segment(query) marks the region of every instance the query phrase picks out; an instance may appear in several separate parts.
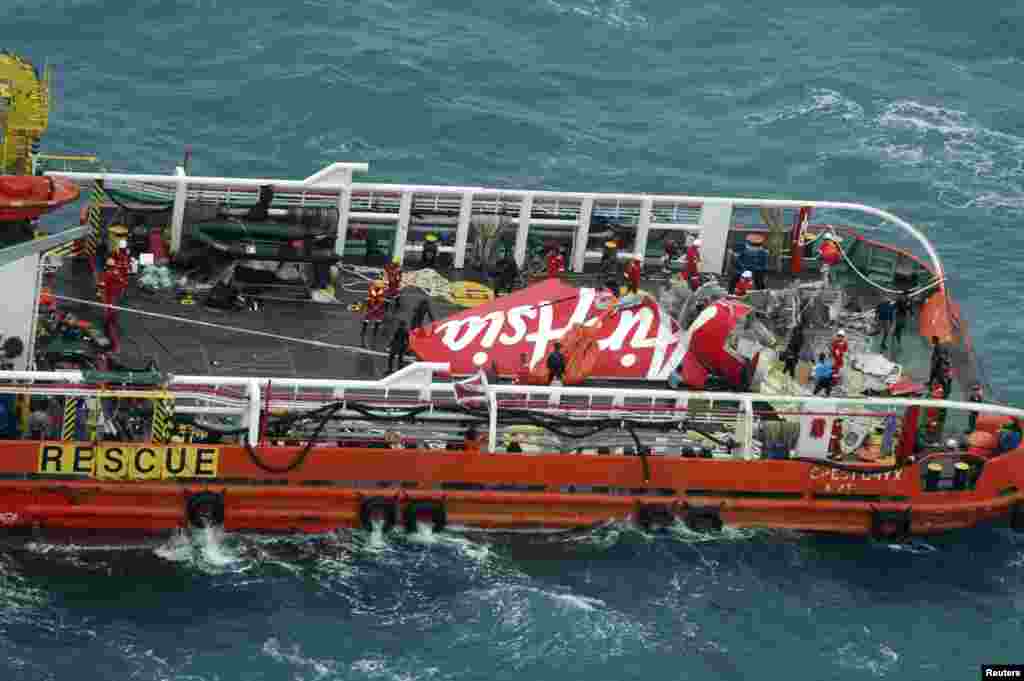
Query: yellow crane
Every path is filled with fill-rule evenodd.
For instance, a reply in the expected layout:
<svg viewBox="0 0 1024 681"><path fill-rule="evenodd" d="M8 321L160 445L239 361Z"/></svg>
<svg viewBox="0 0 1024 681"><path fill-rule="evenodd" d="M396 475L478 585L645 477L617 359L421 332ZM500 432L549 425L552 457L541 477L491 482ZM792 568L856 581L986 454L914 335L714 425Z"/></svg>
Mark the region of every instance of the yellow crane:
<svg viewBox="0 0 1024 681"><path fill-rule="evenodd" d="M31 63L17 55L2 51L0 55L0 130L4 134L0 151L0 174L33 174L33 157L38 150L39 141L47 129L49 114L49 101L50 69L46 67L41 74Z"/></svg>
<svg viewBox="0 0 1024 681"><path fill-rule="evenodd" d="M104 171L102 165L94 155L43 154L39 152L40 141L48 127L50 103L50 87L52 80L52 68L46 65L41 71L25 58L5 50L0 52L0 175L29 175L51 170Z"/></svg>

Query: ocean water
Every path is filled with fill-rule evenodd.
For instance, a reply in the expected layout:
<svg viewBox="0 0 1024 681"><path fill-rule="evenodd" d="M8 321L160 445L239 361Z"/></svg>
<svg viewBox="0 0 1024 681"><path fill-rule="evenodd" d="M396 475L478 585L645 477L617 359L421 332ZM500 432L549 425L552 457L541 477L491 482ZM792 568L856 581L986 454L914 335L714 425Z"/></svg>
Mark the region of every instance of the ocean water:
<svg viewBox="0 0 1024 681"><path fill-rule="evenodd" d="M535 0L482 2L402 0L255 2L236 0L8 0L0 5L0 46L57 65L56 98L45 150L96 152L117 169L168 173L192 144L194 173L302 178L335 160L369 161L372 174L404 181L851 200L885 208L923 227L935 242L1001 398L1024 403L1018 359L1024 216L1024 9L1013 3L801 3L784 9L771 2L730 0L691 7L663 0ZM328 680L499 679L621 681L628 679L971 679L982 662L1022 662L1024 538L990 529L904 545L813 538L774 532L731 532L710 541L682 530L654 536L615 523L582 534L521 536L463 533L405 538L355 534L270 540L206 532L161 542L88 545L36 542L0 550L0 679Z"/></svg>

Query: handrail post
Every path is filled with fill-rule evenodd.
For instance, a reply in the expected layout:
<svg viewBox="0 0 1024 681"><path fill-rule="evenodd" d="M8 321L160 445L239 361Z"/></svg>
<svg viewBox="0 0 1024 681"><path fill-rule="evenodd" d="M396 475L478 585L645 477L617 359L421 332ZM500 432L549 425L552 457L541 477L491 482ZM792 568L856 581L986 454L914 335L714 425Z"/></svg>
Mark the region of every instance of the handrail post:
<svg viewBox="0 0 1024 681"><path fill-rule="evenodd" d="M392 259L398 258L400 264L404 263L404 256L406 243L408 239L408 233L411 215L411 210L413 199L413 193L409 191L401 193L398 221L394 241L392 255Z"/></svg>
<svg viewBox="0 0 1024 681"><path fill-rule="evenodd" d="M641 204L636 233L635 254L641 256L641 265L644 262L646 253L653 208L653 199L650 197L644 197Z"/></svg>
<svg viewBox="0 0 1024 681"><path fill-rule="evenodd" d="M488 447L488 451L493 454L496 450L497 438L497 420L498 414L496 393L493 387L488 386L487 390L489 418Z"/></svg>
<svg viewBox="0 0 1024 681"><path fill-rule="evenodd" d="M753 410L752 399L748 397L742 401L743 408L744 432L741 455L743 459L749 460L754 458L752 449L753 445L754 415Z"/></svg>
<svg viewBox="0 0 1024 681"><path fill-rule="evenodd" d="M574 236L574 246L572 254L572 262L571 267L573 272L579 273L583 273L585 264L586 251L589 240L589 233L593 210L594 200L591 196L582 201L579 214L578 224Z"/></svg>
<svg viewBox="0 0 1024 681"><path fill-rule="evenodd" d="M247 435L249 444L256 447L259 442L260 432L260 421L262 410L261 388L257 379L253 378L248 381L248 403L247 425L248 431Z"/></svg>
<svg viewBox="0 0 1024 681"><path fill-rule="evenodd" d="M351 202L351 174L348 175L346 185L338 194L338 220L334 251L336 256L341 259L344 256L346 244Z"/></svg>
<svg viewBox="0 0 1024 681"><path fill-rule="evenodd" d="M533 200L534 198L533 194L528 194L522 198L520 209L519 222L517 230L514 253L514 257L518 267L522 268L525 263L529 228L532 215Z"/></svg>
<svg viewBox="0 0 1024 681"><path fill-rule="evenodd" d="M458 218L453 266L457 270L463 269L465 265L465 253L468 240L469 227L472 213L473 197L473 192L464 192L461 198L460 209Z"/></svg>
<svg viewBox="0 0 1024 681"><path fill-rule="evenodd" d="M177 182L172 214L170 251L172 256L177 254L180 250L181 244L185 209L187 201L187 187L186 172L182 166L177 166L175 173L177 177Z"/></svg>

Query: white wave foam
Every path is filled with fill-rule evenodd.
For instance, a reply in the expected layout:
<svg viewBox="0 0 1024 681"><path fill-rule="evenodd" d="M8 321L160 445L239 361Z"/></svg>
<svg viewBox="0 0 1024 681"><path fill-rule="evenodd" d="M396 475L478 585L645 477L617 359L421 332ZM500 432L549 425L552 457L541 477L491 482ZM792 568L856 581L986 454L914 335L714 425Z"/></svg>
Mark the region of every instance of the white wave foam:
<svg viewBox="0 0 1024 681"><path fill-rule="evenodd" d="M468 558L481 563L486 562L492 555L491 548L487 545L474 542L464 536L454 536L448 533L435 533L431 524L418 522L416 532L408 536L408 540L414 543L429 545L440 545L453 547Z"/></svg>
<svg viewBox="0 0 1024 681"><path fill-rule="evenodd" d="M914 554L919 555L929 554L938 551L937 547L922 541L912 541L905 544L887 544L883 545L890 551Z"/></svg>
<svg viewBox="0 0 1024 681"><path fill-rule="evenodd" d="M186 562L192 559L193 551L191 541L188 535L182 530L178 530L163 544L154 549L154 553L159 557L170 562Z"/></svg>
<svg viewBox="0 0 1024 681"><path fill-rule="evenodd" d="M307 670L313 674L310 678L297 671L294 679L304 680L308 678L315 679L322 679L326 677L336 675L337 667L334 662L327 660L321 660L303 655L298 644L292 645L290 649L283 649L277 638L272 637L263 643L262 652L276 662L287 664L302 670Z"/></svg>
<svg viewBox="0 0 1024 681"><path fill-rule="evenodd" d="M573 14L595 20L613 27L630 30L647 28L650 20L635 11L630 0L586 0L578 4L564 4L554 0L545 0L546 4L561 14Z"/></svg>
<svg viewBox="0 0 1024 681"><path fill-rule="evenodd" d="M750 124L756 127L766 126L778 122L807 117L817 118L821 117L836 116L846 121L858 121L863 120L865 116L863 107L855 101L846 97L837 91L828 89L814 89L810 91L808 99L772 111L748 113L743 118Z"/></svg>
<svg viewBox="0 0 1024 681"><path fill-rule="evenodd" d="M607 604L600 599L570 594L553 593L540 591L545 595L553 600L564 603L571 607L586 611L593 611L599 608L604 608Z"/></svg>
<svg viewBox="0 0 1024 681"><path fill-rule="evenodd" d="M1004 211L1015 213L1024 211L1024 138L984 126L964 111L907 100L899 100L884 105L874 120L873 133L859 140L860 150L887 161L913 168L924 175L935 190L940 204L957 210L978 209L989 212Z"/></svg>
<svg viewBox="0 0 1024 681"><path fill-rule="evenodd" d="M178 531L168 540L154 549L154 554L169 562L188 564L206 570L219 571L229 566L236 566L242 562L240 556L230 549L225 541L225 534L220 527L207 527L193 530L190 532Z"/></svg>
<svg viewBox="0 0 1024 681"><path fill-rule="evenodd" d="M896 665L900 658L899 654L885 643L881 643L876 646L862 646L855 642L850 642L840 647L837 652L840 665L849 668L866 670L879 677L884 676Z"/></svg>

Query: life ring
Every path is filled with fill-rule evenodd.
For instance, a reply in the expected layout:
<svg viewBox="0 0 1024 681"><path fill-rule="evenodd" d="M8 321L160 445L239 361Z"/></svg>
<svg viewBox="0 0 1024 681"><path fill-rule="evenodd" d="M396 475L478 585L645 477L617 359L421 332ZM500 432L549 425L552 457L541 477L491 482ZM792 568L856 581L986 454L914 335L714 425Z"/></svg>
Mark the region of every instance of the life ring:
<svg viewBox="0 0 1024 681"><path fill-rule="evenodd" d="M720 532L723 528L723 524L718 507L708 507L694 506L687 508L685 522L687 527L694 532L711 533L715 533Z"/></svg>
<svg viewBox="0 0 1024 681"><path fill-rule="evenodd" d="M195 527L219 526L223 525L225 517L224 504L224 498L222 494L204 491L189 496L186 503L186 516L190 526Z"/></svg>
<svg viewBox="0 0 1024 681"><path fill-rule="evenodd" d="M388 532L394 527L397 521L398 511L396 502L390 499L379 497L372 497L363 501L360 508L360 521L363 528L369 531L374 530L374 520L383 519L383 532Z"/></svg>
<svg viewBox="0 0 1024 681"><path fill-rule="evenodd" d="M648 505L640 505L635 515L635 521L638 527L645 531L665 529L675 524L676 520L676 516L671 506L662 504L652 504Z"/></svg>
<svg viewBox="0 0 1024 681"><path fill-rule="evenodd" d="M442 503L434 501L418 501L410 503L405 507L404 514L404 520L405 528L408 533L414 533L417 531L418 519L421 515L429 513L431 518L433 532L439 532L443 530L447 523L447 515L445 507Z"/></svg>

